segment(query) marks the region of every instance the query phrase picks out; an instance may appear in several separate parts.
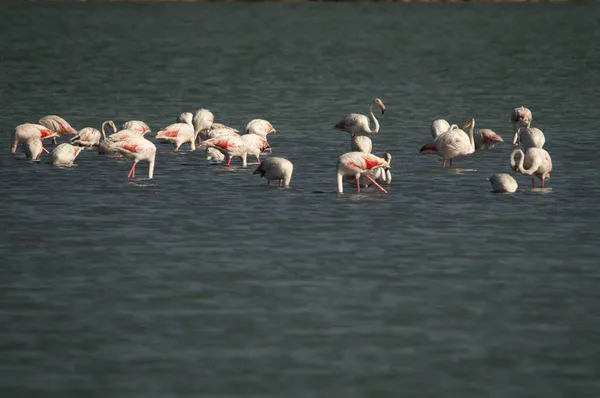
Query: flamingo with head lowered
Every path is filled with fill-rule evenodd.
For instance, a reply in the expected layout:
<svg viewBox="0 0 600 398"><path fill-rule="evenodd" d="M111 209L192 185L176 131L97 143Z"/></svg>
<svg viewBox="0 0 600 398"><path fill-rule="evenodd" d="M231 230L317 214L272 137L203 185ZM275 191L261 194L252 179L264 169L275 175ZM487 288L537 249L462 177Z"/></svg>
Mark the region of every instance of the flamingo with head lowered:
<svg viewBox="0 0 600 398"><path fill-rule="evenodd" d="M127 177L132 179L135 178L135 169L137 164L141 161L147 162L149 166L148 171L148 179L152 179L155 165L156 147L153 143L141 136L131 136L130 138L116 142L113 145L114 149L120 153L125 157L133 159L133 164Z"/></svg>
<svg viewBox="0 0 600 398"><path fill-rule="evenodd" d="M279 157L272 157L262 161L253 174L259 174L267 179L269 186L271 180L279 180L279 186L285 185L285 187L289 186L293 171L293 164L287 159Z"/></svg>
<svg viewBox="0 0 600 398"><path fill-rule="evenodd" d="M52 164L56 166L72 166L74 161L79 154L83 148L82 146L76 146L66 143L62 143L55 148L52 153Z"/></svg>
<svg viewBox="0 0 600 398"><path fill-rule="evenodd" d="M44 126L54 131L60 135L77 134L77 130L72 127L66 120L56 115L48 115L43 117L39 120L39 124ZM56 146L56 139L54 136L53 142Z"/></svg>
<svg viewBox="0 0 600 398"><path fill-rule="evenodd" d="M337 193L343 193L343 183L344 177L353 177L356 181L357 192L360 193L360 179L363 175L386 194L388 192L368 174L378 167L391 168L390 164L384 159L374 155L360 152L349 152L339 156L337 164Z"/></svg>
<svg viewBox="0 0 600 398"><path fill-rule="evenodd" d="M247 149L245 141L240 136L221 136L223 137L213 138L201 142L201 147L206 148L212 147L222 153L226 158L226 167L230 166L233 157L240 157L242 161L242 166L247 168Z"/></svg>
<svg viewBox="0 0 600 398"><path fill-rule="evenodd" d="M196 150L194 128L192 123L176 123L168 126L163 129L157 133L156 138L160 140L172 143L174 147L174 151L178 151L180 147L183 143L189 143L191 152Z"/></svg>
<svg viewBox="0 0 600 398"><path fill-rule="evenodd" d="M513 171L518 171L522 174L532 176L532 187L535 187L533 175L537 177L542 181L542 188L545 188L545 180L550 178L550 174L552 170L552 161L548 152L541 148L532 147L527 149L525 153L519 149L513 151L510 156L510 164ZM516 154L521 154L518 165L515 161Z"/></svg>
<svg viewBox="0 0 600 398"><path fill-rule="evenodd" d="M16 127L12 137L11 149L11 153L16 153L17 146L22 143L29 139L36 138L43 141L44 139L55 138L59 136L59 134L53 130L45 126L38 124L26 123L20 125ZM46 149L42 147L42 150L49 153Z"/></svg>
<svg viewBox="0 0 600 398"><path fill-rule="evenodd" d="M494 174L489 180L492 186L493 192L500 193L513 193L518 189L518 184L514 178L508 174L502 173Z"/></svg>
<svg viewBox="0 0 600 398"><path fill-rule="evenodd" d="M121 130L130 130L138 132L140 135L144 135L147 133L151 132L150 128L149 127L145 122L137 120L131 120L126 122L122 125Z"/></svg>
<svg viewBox="0 0 600 398"><path fill-rule="evenodd" d="M520 128L523 127L529 128L532 120L532 112L527 108L522 106L514 109L511 113L511 123L513 124L514 132L513 145L517 145L520 143L518 139L519 139L518 133Z"/></svg>

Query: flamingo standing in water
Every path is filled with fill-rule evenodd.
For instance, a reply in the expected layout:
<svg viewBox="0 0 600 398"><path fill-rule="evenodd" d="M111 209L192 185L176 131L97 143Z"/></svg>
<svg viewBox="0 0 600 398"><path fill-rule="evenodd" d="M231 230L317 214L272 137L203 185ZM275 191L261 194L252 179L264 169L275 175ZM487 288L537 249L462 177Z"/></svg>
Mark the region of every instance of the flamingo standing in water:
<svg viewBox="0 0 600 398"><path fill-rule="evenodd" d="M247 167L247 150L245 142L241 137L235 136L222 136L224 137L213 138L203 141L201 145L203 147L211 147L216 149L222 153L227 158L226 167L229 167L233 157L241 157L243 167Z"/></svg>
<svg viewBox="0 0 600 398"><path fill-rule="evenodd" d="M248 155L256 156L257 162L261 164L260 155L261 153L270 148L270 147L265 137L259 135L253 134L245 134L239 137L244 141L246 147L246 151Z"/></svg>
<svg viewBox="0 0 600 398"><path fill-rule="evenodd" d="M545 188L545 180L549 178L552 170L552 163L550 155L545 149L532 147L527 149L525 153L519 149L513 151L510 156L510 164L513 171L518 171L522 174L527 175L532 175L532 187L535 187L533 175L537 177L542 181L542 188ZM515 157L517 153L521 155L518 164L515 161Z"/></svg>
<svg viewBox="0 0 600 398"><path fill-rule="evenodd" d="M474 137L475 149L478 150L486 150L493 149L498 143L503 142L502 137L490 129L480 129L475 133Z"/></svg>
<svg viewBox="0 0 600 398"><path fill-rule="evenodd" d="M500 193L513 193L518 189L518 184L516 180L512 176L508 174L503 173L501 174L494 174L489 180L492 186L493 192Z"/></svg>
<svg viewBox="0 0 600 398"><path fill-rule="evenodd" d="M43 117L39 120L39 124L44 126L56 132L60 135L77 134L77 130L72 127L67 121L60 117L56 115L48 115ZM53 144L56 145L56 137L53 137Z"/></svg>
<svg viewBox="0 0 600 398"><path fill-rule="evenodd" d="M387 185L391 184L392 178L390 168L378 167L372 171L367 174L378 183L382 185ZM360 180L360 184L361 188L365 188L369 187L374 184L366 176L362 176ZM347 176L346 181L352 186L356 186L356 181L353 176ZM392 154L387 153L382 157L391 165Z"/></svg>
<svg viewBox="0 0 600 398"><path fill-rule="evenodd" d="M22 150L25 154L28 159L34 161L39 161L39 159L43 150L43 145L41 139L32 137L28 139L24 142L22 146Z"/></svg>
<svg viewBox="0 0 600 398"><path fill-rule="evenodd" d="M384 159L374 155L360 152L349 152L340 156L337 163L337 193L343 193L343 181L344 177L354 177L356 181L357 191L360 194L360 177L363 175L385 193L388 192L378 184L374 179L370 177L368 173L379 167L390 168L390 164Z"/></svg>
<svg viewBox="0 0 600 398"><path fill-rule="evenodd" d="M135 169L138 162L143 161L147 162L149 166L148 171L148 179L152 179L154 171L156 151L156 147L153 143L141 136L132 136L130 138L113 143L115 149L124 156L133 160L133 164L128 174L128 178L135 179Z"/></svg>
<svg viewBox="0 0 600 398"><path fill-rule="evenodd" d="M189 143L191 152L196 150L195 139L194 126L190 123L176 123L168 126L162 130L157 133L156 138L160 140L172 143L174 147L174 151L178 151L181 145L185 143Z"/></svg>
<svg viewBox="0 0 600 398"><path fill-rule="evenodd" d="M494 148L499 142L503 142L502 137L494 132L490 129L479 129L474 134L475 150L486 150ZM438 119L433 121L429 128L433 139L420 154L435 154L441 157L443 156L435 149L435 139L440 135L448 131L453 126L459 127L455 125L451 126L445 119Z"/></svg>
<svg viewBox="0 0 600 398"><path fill-rule="evenodd" d="M20 125L16 127L12 137L11 149L11 153L16 153L17 146L22 143L29 139L34 138L42 140L51 138L55 138L59 136L59 134L51 129L39 124L26 123ZM46 149L42 147L42 150L49 153Z"/></svg>
<svg viewBox="0 0 600 398"><path fill-rule="evenodd" d="M95 146L99 145L102 137L102 133L98 130L94 128L90 127L86 127L79 131L77 135L70 140L71 144L81 146L85 148L91 148Z"/></svg>
<svg viewBox="0 0 600 398"><path fill-rule="evenodd" d="M287 159L279 157L271 157L262 162L252 174L260 174L260 177L265 177L268 181L269 186L271 180L279 180L279 186L285 185L285 187L289 186L293 171L293 164Z"/></svg>
<svg viewBox="0 0 600 398"><path fill-rule="evenodd" d="M71 166L76 158L84 147L78 146L74 146L70 144L64 143L59 145L53 150L52 155L52 164L56 166Z"/></svg>
<svg viewBox="0 0 600 398"><path fill-rule="evenodd" d="M513 145L519 145L518 138L518 133L520 128L523 127L529 128L532 120L532 112L527 108L522 106L514 109L511 113L511 122L513 126L514 132Z"/></svg>
<svg viewBox="0 0 600 398"><path fill-rule="evenodd" d="M545 135L540 129L531 127L525 128L520 128L517 133L519 138L514 138L513 143L515 145L517 145L517 141L519 141L521 145L525 150L532 147L541 148L545 145Z"/></svg>
<svg viewBox="0 0 600 398"><path fill-rule="evenodd" d="M380 98L374 98L369 109L369 115L374 124L374 128L371 130L369 120L366 115L353 113L349 114L341 121L334 126L334 128L340 129L352 135L373 134L377 134L380 128L378 120L375 117L372 110L373 105L378 106L381 110L382 115L384 114L385 106Z"/></svg>
<svg viewBox="0 0 600 398"><path fill-rule="evenodd" d="M131 130L136 131L141 134L139 135L144 135L149 132L151 132L150 128L149 127L145 122L137 120L131 120L126 122L122 125L121 130Z"/></svg>
<svg viewBox="0 0 600 398"><path fill-rule="evenodd" d="M444 168L447 160L450 160L450 167L452 167L452 160L455 158L467 155L473 153L475 150L474 137L474 129L475 123L474 119L472 119L463 125L463 128L469 127L469 135L468 135L456 125L452 125L448 131L437 136L434 142L425 145L420 149L420 154L429 153L432 151L437 152L443 159L442 167Z"/></svg>
<svg viewBox="0 0 600 398"><path fill-rule="evenodd" d="M192 119L192 123L194 130L194 134L195 139L197 139L199 144L203 140L208 138L204 136L207 131L212 125L214 121L214 117L213 113L208 110L204 109L199 109L194 115Z"/></svg>

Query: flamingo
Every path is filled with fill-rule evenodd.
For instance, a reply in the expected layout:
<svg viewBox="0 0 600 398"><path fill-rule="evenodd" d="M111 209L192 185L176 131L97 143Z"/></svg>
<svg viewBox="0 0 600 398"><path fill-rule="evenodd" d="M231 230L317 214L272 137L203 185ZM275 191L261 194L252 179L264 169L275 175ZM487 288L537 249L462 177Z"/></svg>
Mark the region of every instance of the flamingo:
<svg viewBox="0 0 600 398"><path fill-rule="evenodd" d="M373 134L377 134L380 128L378 120L375 117L372 110L373 105L380 107L383 116L385 110L385 106L380 98L374 98L369 109L369 115L374 124L374 128L371 130L369 119L365 115L353 113L349 114L341 121L334 126L334 128L340 129L352 135Z"/></svg>
<svg viewBox="0 0 600 398"><path fill-rule="evenodd" d="M477 150L486 150L493 149L498 143L503 142L502 137L490 129L481 129L476 132L474 136L475 148Z"/></svg>
<svg viewBox="0 0 600 398"><path fill-rule="evenodd" d="M225 160L225 156L221 152L216 149L212 147L207 147L205 151L205 158L210 161L214 161L221 162Z"/></svg>
<svg viewBox="0 0 600 398"><path fill-rule="evenodd" d="M367 153L371 153L372 149L372 143L371 139L367 136L361 135L356 135L351 137L351 150L353 151Z"/></svg>
<svg viewBox="0 0 600 398"><path fill-rule="evenodd" d="M107 120L102 123L101 128L101 133L104 139L98 144L97 150L99 154L114 154L118 152L112 148L113 141L107 139L105 128L107 124L112 127L113 133L111 136L116 134L117 130L116 126L112 120Z"/></svg>
<svg viewBox="0 0 600 398"><path fill-rule="evenodd" d="M513 125L514 130L514 134L513 145L518 145L517 140L518 142L518 134L520 127L524 127L529 128L532 120L532 112L527 108L523 106L516 108L512 111L511 116L511 122Z"/></svg>
<svg viewBox="0 0 600 398"><path fill-rule="evenodd" d="M166 127L162 130L157 133L156 138L160 140L172 143L174 147L174 151L178 151L181 145L185 143L189 143L191 152L196 150L195 139L194 126L190 123L176 123L170 125Z"/></svg>
<svg viewBox="0 0 600 398"><path fill-rule="evenodd" d="M382 185L386 184L387 185L391 184L392 178L390 168L378 167L372 171L367 174L378 183ZM360 186L363 188L369 187L374 184L368 179L363 175L360 180ZM346 178L346 180L351 186L356 186L356 182L352 175ZM391 161L392 155L389 153L386 153L383 157L391 166Z"/></svg>
<svg viewBox="0 0 600 398"><path fill-rule="evenodd" d="M182 123L193 124L193 113L189 112L184 112L180 114L176 120L176 123Z"/></svg>
<svg viewBox="0 0 600 398"><path fill-rule="evenodd" d="M77 135L70 140L71 144L81 146L87 148L91 148L91 147L99 145L102 137L102 133L98 130L94 128L90 127L86 127L79 131Z"/></svg>
<svg viewBox="0 0 600 398"><path fill-rule="evenodd" d="M149 127L145 122L137 120L131 120L126 122L122 125L121 130L132 130L137 132L141 135L145 135L146 133L151 132L150 128Z"/></svg>
<svg viewBox="0 0 600 398"><path fill-rule="evenodd" d="M39 120L39 124L44 126L54 131L60 135L74 134L73 135L78 133L67 121L60 117L56 115L48 115L43 117ZM53 143L56 146L56 137L52 137Z"/></svg>
<svg viewBox="0 0 600 398"><path fill-rule="evenodd" d="M16 153L17 146L22 143L31 138L37 138L43 141L44 139L55 138L59 136L59 134L51 129L39 124L26 123L20 125L16 127L12 137L11 149L11 153ZM42 147L42 150L49 153L46 149Z"/></svg>
<svg viewBox="0 0 600 398"><path fill-rule="evenodd" d="M527 149L525 153L520 149L517 149L512 152L510 156L510 164L513 171L518 171L522 174L527 175L532 175L532 187L535 188L535 185L533 176L538 177L542 183L542 188L545 188L545 180L550 178L550 174L552 170L552 163L550 155L545 149L532 147ZM518 165L515 161L515 157L517 153L520 154L520 159Z"/></svg>
<svg viewBox="0 0 600 398"><path fill-rule="evenodd" d="M203 132L203 140L207 140L213 138L228 136L239 136L238 131L230 127L225 126L218 123L215 123L207 130ZM223 126L225 127L218 127Z"/></svg>
<svg viewBox="0 0 600 398"><path fill-rule="evenodd" d="M275 133L276 131L272 124L266 120L262 119L253 119L246 125L245 130L245 134L255 134L264 137L271 133Z"/></svg>
<svg viewBox="0 0 600 398"><path fill-rule="evenodd" d="M266 150L271 148L268 143L265 137L259 135L253 134L245 134L239 137L244 141L247 150L247 154L250 155L256 156L257 162L261 164L260 154Z"/></svg>
<svg viewBox="0 0 600 398"><path fill-rule="evenodd" d="M52 164L56 166L71 166L76 158L84 147L78 146L74 146L68 143L64 143L59 145L53 150L52 155Z"/></svg>
<svg viewBox="0 0 600 398"><path fill-rule="evenodd" d="M43 146L42 141L38 138L33 137L28 139L24 142L22 146L22 150L25 154L28 159L34 161L39 161L41 154L43 150Z"/></svg>
<svg viewBox="0 0 600 398"><path fill-rule="evenodd" d="M262 161L253 174L260 174L260 177L265 177L268 181L269 186L271 180L279 180L279 186L282 186L282 182L285 187L290 186L290 183L293 171L293 163L286 159L279 157L272 157Z"/></svg>
<svg viewBox="0 0 600 398"><path fill-rule="evenodd" d="M377 167L381 167L390 168L391 166L386 160L372 154L368 154L360 152L349 152L340 156L337 163L337 193L343 193L343 181L344 177L354 177L356 181L357 191L360 194L360 178L362 174L386 194L388 192L378 184L375 180L370 177L368 173Z"/></svg>
<svg viewBox="0 0 600 398"><path fill-rule="evenodd" d="M210 128L214 121L214 117L213 113L208 110L204 109L199 109L194 115L192 120L192 124L194 129L195 139L198 139L198 143L208 138L203 136L208 129Z"/></svg>
<svg viewBox="0 0 600 398"><path fill-rule="evenodd" d="M516 138L513 139L513 144L517 144L519 140L521 145L525 150L531 147L543 148L545 141L545 135L540 129L536 128L526 127L528 128L520 128L517 133L518 135L518 139Z"/></svg>
<svg viewBox="0 0 600 398"><path fill-rule="evenodd" d="M247 167L247 149L244 141L241 137L233 136L225 136L223 137L213 138L203 141L201 145L203 147L212 147L224 154L227 160L226 167L229 167L232 159L232 157L241 157L243 167Z"/></svg>
<svg viewBox="0 0 600 398"><path fill-rule="evenodd" d="M516 180L509 174L502 173L500 174L494 174L489 180L492 186L493 192L500 193L513 193L518 189L518 184Z"/></svg>
<svg viewBox="0 0 600 398"><path fill-rule="evenodd" d="M456 125L452 125L450 129L444 133L438 135L434 142L425 145L420 149L420 154L429 153L433 151L437 152L443 159L442 167L444 168L447 160L450 160L450 167L452 167L452 160L455 158L467 155L473 153L475 150L474 137L473 132L475 124L474 118L463 125L463 128L469 127L469 135L468 135Z"/></svg>
<svg viewBox="0 0 600 398"><path fill-rule="evenodd" d="M135 178L135 168L139 161L144 161L149 164L148 173L148 179L152 179L154 171L156 151L156 147L153 143L141 136L132 136L127 139L114 143L114 148L124 156L133 160L133 164L128 174L128 178Z"/></svg>

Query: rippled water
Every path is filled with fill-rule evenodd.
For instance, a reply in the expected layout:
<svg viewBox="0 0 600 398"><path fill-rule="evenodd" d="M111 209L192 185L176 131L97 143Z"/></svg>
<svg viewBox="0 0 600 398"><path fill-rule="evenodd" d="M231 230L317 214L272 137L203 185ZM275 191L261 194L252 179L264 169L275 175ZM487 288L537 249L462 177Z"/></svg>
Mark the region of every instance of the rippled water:
<svg viewBox="0 0 600 398"><path fill-rule="evenodd" d="M428 397L594 397L599 395L599 257L597 141L599 116L600 8L592 3L565 5L467 5L275 4L271 5L161 4L79 4L14 2L0 4L0 148L1 207L0 350L0 396L179 397L188 396L235 397ZM160 144L154 180L127 181L129 163L84 151L73 168L53 168L46 158L38 165L7 153L14 126L52 113L64 116L74 127L97 126L104 120L144 119L155 132L174 121L179 112L212 109L218 121L240 128L257 116L271 120L278 132L269 139L275 155L292 159L296 168L289 190L271 186L236 163L231 169L207 163L200 152L175 152ZM530 190L530 178L518 177L520 189L515 195L492 194L487 177L508 170L509 144L456 161L456 169L442 170L437 156L417 157L418 148L429 139L429 122L440 117L459 123L473 116L478 124L511 139L510 110L523 104L533 110L535 126L544 130L554 167L548 190ZM375 151L392 153L393 181L388 196L373 190L335 195L335 159L349 148L349 137L330 128L349 112L366 113L372 97L381 96L387 107L380 134L373 138Z"/></svg>

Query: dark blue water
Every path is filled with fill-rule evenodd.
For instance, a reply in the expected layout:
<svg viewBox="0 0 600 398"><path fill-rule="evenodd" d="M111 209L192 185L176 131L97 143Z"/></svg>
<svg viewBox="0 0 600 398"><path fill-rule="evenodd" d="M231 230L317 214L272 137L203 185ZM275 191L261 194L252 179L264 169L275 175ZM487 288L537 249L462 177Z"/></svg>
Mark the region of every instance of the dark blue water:
<svg viewBox="0 0 600 398"><path fill-rule="evenodd" d="M548 5L194 4L102 4L15 2L0 5L0 210L0 396L113 397L428 397L597 397L600 391L600 314L597 141L599 116L600 8L592 3ZM144 119L155 132L172 123L180 112L209 108L218 121L242 129L251 118L268 118L278 131L269 139L274 155L289 158L296 165L290 189L268 186L248 169L210 165L199 151L174 153L171 146L159 144L154 180L127 181L130 162L83 151L72 168L53 168L46 156L39 165L7 153L14 126L51 114L63 115L75 128L96 127L104 120ZM529 177L517 176L520 191L511 195L493 194L487 178L496 172L508 172L509 142L454 162L455 169L441 170L438 157L417 157L420 146L429 140L429 123L437 117L460 123L470 118L511 140L510 110L523 104L533 111L533 125L543 130L554 167L548 190L531 190ZM371 189L334 195L336 157L349 150L349 136L330 128L350 112L367 113L370 100L377 95L387 105L380 134L373 137L374 153L391 152L393 180L388 196ZM147 166L140 164L137 175L143 176Z"/></svg>

